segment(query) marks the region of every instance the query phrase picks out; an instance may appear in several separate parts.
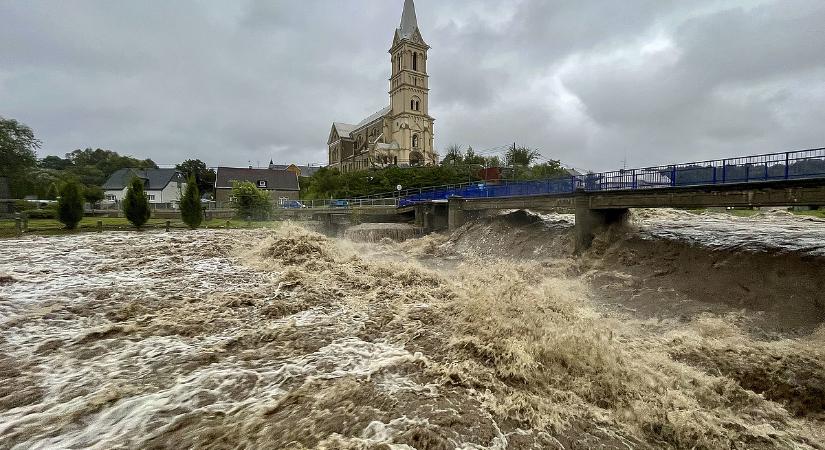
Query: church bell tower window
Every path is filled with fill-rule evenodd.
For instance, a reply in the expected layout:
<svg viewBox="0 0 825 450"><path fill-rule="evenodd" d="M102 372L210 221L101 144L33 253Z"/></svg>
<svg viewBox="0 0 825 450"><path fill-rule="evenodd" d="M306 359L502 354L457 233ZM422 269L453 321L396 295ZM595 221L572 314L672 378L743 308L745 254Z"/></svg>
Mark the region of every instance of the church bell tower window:
<svg viewBox="0 0 825 450"><path fill-rule="evenodd" d="M413 62L412 67L414 71L417 71L418 69L418 53L413 52Z"/></svg>

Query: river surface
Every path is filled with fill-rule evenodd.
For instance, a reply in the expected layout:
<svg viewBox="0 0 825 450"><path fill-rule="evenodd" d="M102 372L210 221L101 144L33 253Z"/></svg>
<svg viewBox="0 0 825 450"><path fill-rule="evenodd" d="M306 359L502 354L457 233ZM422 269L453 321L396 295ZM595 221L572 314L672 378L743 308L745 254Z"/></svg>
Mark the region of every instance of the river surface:
<svg viewBox="0 0 825 450"><path fill-rule="evenodd" d="M766 361L731 357L732 349L758 355L798 355L798 361L781 362L784 372L822 373L822 333L805 338L755 342L722 317L698 317L689 323L657 325L600 311L586 276L560 270L577 262L510 261L457 252L447 237L429 237L404 243L353 244L287 225L276 231L119 232L0 240L0 448L263 448L444 449L567 448L821 448L820 403L794 404L788 397L725 373L757 373ZM643 213L636 218L645 239L676 239L738 249L781 248L820 256L825 228L819 221L800 221L787 228L766 220L717 218ZM569 227L569 216L544 216L547 227ZM794 386L798 398L816 397L815 385ZM450 265L433 265L432 260L451 260ZM727 228L741 239L722 236Z"/></svg>

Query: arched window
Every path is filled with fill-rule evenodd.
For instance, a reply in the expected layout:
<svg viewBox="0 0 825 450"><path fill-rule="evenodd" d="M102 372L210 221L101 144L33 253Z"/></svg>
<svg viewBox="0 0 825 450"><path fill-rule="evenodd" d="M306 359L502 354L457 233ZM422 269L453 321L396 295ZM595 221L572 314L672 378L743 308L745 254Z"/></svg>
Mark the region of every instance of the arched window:
<svg viewBox="0 0 825 450"><path fill-rule="evenodd" d="M420 99L417 97L413 97L411 100L411 110L415 111L419 111L420 109Z"/></svg>
<svg viewBox="0 0 825 450"><path fill-rule="evenodd" d="M412 148L418 148L419 143L419 139L417 134L414 134L412 137Z"/></svg>
<svg viewBox="0 0 825 450"><path fill-rule="evenodd" d="M412 166L419 166L423 164L423 158L421 154L417 151L414 151L410 153L410 157L409 164Z"/></svg>
<svg viewBox="0 0 825 450"><path fill-rule="evenodd" d="M413 53L413 60L412 67L414 71L417 71L418 69L418 55L417 53Z"/></svg>

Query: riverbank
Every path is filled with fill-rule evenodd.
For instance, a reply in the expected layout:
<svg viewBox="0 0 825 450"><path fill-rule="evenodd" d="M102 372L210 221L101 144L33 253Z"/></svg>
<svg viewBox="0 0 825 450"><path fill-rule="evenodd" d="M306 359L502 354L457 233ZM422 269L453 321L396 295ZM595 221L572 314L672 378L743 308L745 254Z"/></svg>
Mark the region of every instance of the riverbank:
<svg viewBox="0 0 825 450"><path fill-rule="evenodd" d="M92 217L83 217L76 230L66 230L63 224L54 219L29 219L25 235L69 235L84 232L99 232L98 222L102 222L102 231L136 231L126 218ZM208 229L221 228L225 229L262 228L275 228L280 225L281 221L248 222L236 219L213 219L202 222L201 228ZM170 227L177 230L188 229L188 226L179 219L174 220L158 219L150 219L143 228L147 230L156 229L165 229L168 221ZM0 220L0 238L16 237L20 235L14 220Z"/></svg>

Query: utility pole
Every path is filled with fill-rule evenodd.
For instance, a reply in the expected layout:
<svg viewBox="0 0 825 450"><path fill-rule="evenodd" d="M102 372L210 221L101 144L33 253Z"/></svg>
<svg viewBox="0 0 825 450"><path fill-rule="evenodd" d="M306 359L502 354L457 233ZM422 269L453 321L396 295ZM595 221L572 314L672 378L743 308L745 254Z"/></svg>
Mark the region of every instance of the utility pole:
<svg viewBox="0 0 825 450"><path fill-rule="evenodd" d="M516 170L515 163L516 148L516 142L514 142L513 147L513 153L512 151L513 158L511 158L512 179L513 183L514 182L516 178L516 173L515 175Z"/></svg>

